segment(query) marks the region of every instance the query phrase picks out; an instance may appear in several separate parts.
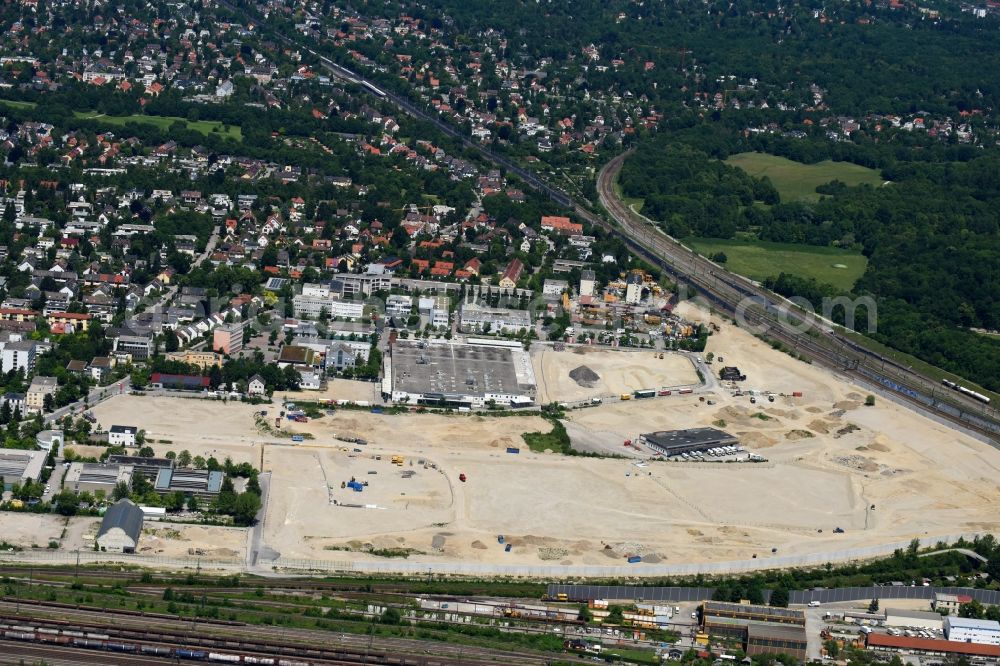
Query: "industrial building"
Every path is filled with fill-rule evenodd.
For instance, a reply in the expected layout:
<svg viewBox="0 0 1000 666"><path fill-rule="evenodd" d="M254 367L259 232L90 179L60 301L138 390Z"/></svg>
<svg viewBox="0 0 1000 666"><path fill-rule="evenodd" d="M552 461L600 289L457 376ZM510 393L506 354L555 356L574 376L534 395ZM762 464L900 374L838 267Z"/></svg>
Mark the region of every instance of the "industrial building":
<svg viewBox="0 0 1000 666"><path fill-rule="evenodd" d="M0 478L3 482L0 486L0 491L10 490L15 483L22 484L27 481L35 482L39 479L48 454L44 451L29 451L13 450L0 450Z"/></svg>
<svg viewBox="0 0 1000 666"><path fill-rule="evenodd" d="M935 612L909 610L903 609L886 609L885 614L885 626L890 627L897 627L925 629L935 631L939 631L943 629L943 618L940 614Z"/></svg>
<svg viewBox="0 0 1000 666"><path fill-rule="evenodd" d="M193 496L203 499L212 499L219 494L224 477L223 472L183 468L175 469L159 469L154 485L155 492L162 494L170 494L176 492L180 492L187 496Z"/></svg>
<svg viewBox="0 0 1000 666"><path fill-rule="evenodd" d="M1000 659L1000 647L991 645L902 636L896 636L875 632L867 634L866 645L869 650L888 652L900 652L906 654L915 654L939 657L962 657L974 659L979 658L994 663Z"/></svg>
<svg viewBox="0 0 1000 666"><path fill-rule="evenodd" d="M443 341L399 341L393 344L390 354L386 359L382 392L394 402L409 404L421 404L481 408L493 400L497 405L518 407L531 405L535 398L535 378L530 358L519 343L508 344L501 341L476 344L462 344Z"/></svg>
<svg viewBox="0 0 1000 666"><path fill-rule="evenodd" d="M1000 646L1000 622L993 620L987 620L949 616L944 619L944 632L948 641L971 643L995 646Z"/></svg>
<svg viewBox="0 0 1000 666"><path fill-rule="evenodd" d="M739 441L736 437L716 428L710 427L645 433L639 436L639 442L667 456L671 456L694 452L703 451L714 448L738 445Z"/></svg>
<svg viewBox="0 0 1000 666"><path fill-rule="evenodd" d="M129 499L121 499L113 505L106 511L96 537L98 547L103 551L121 553L134 553L137 547L142 528L144 515L142 510Z"/></svg>
<svg viewBox="0 0 1000 666"><path fill-rule="evenodd" d="M463 304L460 311L459 322L460 329L467 333L517 333L531 328L531 322L530 313L526 310L519 310L504 308L489 308L476 305Z"/></svg>
<svg viewBox="0 0 1000 666"><path fill-rule="evenodd" d="M108 464L129 465L133 466L133 475L138 475L151 481L155 480L161 469L172 469L174 464L173 460L166 458L153 458L137 457L125 455L110 455L107 460Z"/></svg>
<svg viewBox="0 0 1000 666"><path fill-rule="evenodd" d="M132 465L85 463L72 463L64 479L64 487L78 493L103 491L109 498L118 483L124 483L130 487L134 469Z"/></svg>
<svg viewBox="0 0 1000 666"><path fill-rule="evenodd" d="M800 661L805 661L807 642L805 627L805 615L803 611L769 606L709 601L702 605L702 626L704 633L714 636L741 640L747 655L771 653L781 653L789 655Z"/></svg>

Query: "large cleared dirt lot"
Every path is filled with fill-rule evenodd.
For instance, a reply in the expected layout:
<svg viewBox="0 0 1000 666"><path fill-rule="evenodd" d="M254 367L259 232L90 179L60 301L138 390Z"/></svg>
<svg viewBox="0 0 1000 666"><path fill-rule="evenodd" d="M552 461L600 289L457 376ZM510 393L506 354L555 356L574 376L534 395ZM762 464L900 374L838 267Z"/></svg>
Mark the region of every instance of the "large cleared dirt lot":
<svg viewBox="0 0 1000 666"><path fill-rule="evenodd" d="M649 431L713 425L738 436L745 447L767 458L767 462L734 464L648 461L653 452L629 450L631 459L593 459L529 452L520 434L550 428L536 415L502 418L417 414L389 415L346 409L303 424L283 423L284 430L313 435L299 446L253 425L254 407L170 398L118 396L93 410L102 424L123 423L144 427L158 455L175 449L252 461L271 473L263 541L283 557L337 560L372 559L405 549L411 562L471 561L513 563L622 564L627 554L641 554L647 562L678 563L772 557L772 547L780 555L816 553L1000 528L1000 452L879 397L874 407L863 407L866 391L816 367L792 359L721 320L721 332L711 336L707 349L748 375L743 388L776 393L775 403L732 396L724 386L649 400L615 401L569 413L568 429L573 436L600 438L623 453L622 440ZM593 389L608 393L697 381L689 362L680 356L652 360L652 353L602 351L580 354L534 352L541 391L577 390L567 373L583 363L617 385ZM208 531L164 548L164 553L181 554L212 536ZM240 541L220 530L217 547L239 551ZM340 486L352 478L369 484L360 493ZM362 447L337 439L360 436L369 442ZM500 533L514 547L507 553L497 541ZM574 400L573 394L553 393L559 400ZM402 466L391 463L392 454L404 457Z"/></svg>
<svg viewBox="0 0 1000 666"><path fill-rule="evenodd" d="M537 401L542 404L553 402L576 402L598 397L613 397L643 389L656 389L694 384L698 381L695 368L685 355L665 353L663 359L651 351L619 351L580 345L561 351L555 351L549 346L535 346L532 356L538 390ZM574 378L570 373L575 370L584 373L590 380Z"/></svg>

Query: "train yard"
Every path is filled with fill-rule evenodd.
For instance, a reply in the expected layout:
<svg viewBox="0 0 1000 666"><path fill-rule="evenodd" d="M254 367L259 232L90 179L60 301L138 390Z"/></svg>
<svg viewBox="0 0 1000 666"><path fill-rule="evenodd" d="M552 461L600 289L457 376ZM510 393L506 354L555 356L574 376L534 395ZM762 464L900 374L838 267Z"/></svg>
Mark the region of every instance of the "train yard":
<svg viewBox="0 0 1000 666"><path fill-rule="evenodd" d="M450 666L460 664L550 664L557 652L562 663L574 662L562 653L563 637L576 623L575 618L557 621L544 613L531 617L509 611L518 603L497 604L498 612L487 616L455 611L429 611L419 605L422 598L392 590L403 586L339 582L266 580L240 581L238 577L193 577L153 579L149 574L99 570L4 568L3 595L0 599L0 640L29 655L58 651L68 664L82 652L102 652L101 663L175 663L182 661L310 666L324 664L401 664L425 666ZM459 597L436 595L434 603L443 610L455 605ZM537 593L538 585L524 590Z"/></svg>

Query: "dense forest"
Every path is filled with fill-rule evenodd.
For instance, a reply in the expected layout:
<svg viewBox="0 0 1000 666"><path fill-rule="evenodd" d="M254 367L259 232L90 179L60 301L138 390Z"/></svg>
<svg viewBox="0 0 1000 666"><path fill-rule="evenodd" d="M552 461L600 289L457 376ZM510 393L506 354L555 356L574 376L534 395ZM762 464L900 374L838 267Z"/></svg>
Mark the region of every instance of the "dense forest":
<svg viewBox="0 0 1000 666"><path fill-rule="evenodd" d="M568 2L430 0L426 2L385 3L386 15L402 10L450 33L472 35L491 29L514 38L509 51L498 55L511 58L515 64L547 56L562 61L587 44L597 44L603 58L622 58L627 66L587 79L592 88L610 86L648 95L654 102L683 99L695 77L698 89L710 93L730 87L725 76L756 77L763 85L789 89L790 100L807 98L812 82L827 90L837 113L901 113L900 101L935 114L982 106L996 108L1000 91L997 80L980 75L986 71L1000 71L1000 50L983 46L996 32L996 20L968 20L957 5L934 5L941 13L941 21L892 8L887 3L845 2L833 7L818 0L783 3L776 0L711 1L692 11L690 3L675 1L637 3L624 0L576 0ZM660 65L650 72L627 64L654 60Z"/></svg>
<svg viewBox="0 0 1000 666"><path fill-rule="evenodd" d="M763 240L849 248L862 252L870 260L866 271L852 292L876 297L879 309L877 340L974 380L993 391L1000 390L1000 341L969 331L973 328L1000 329L1000 155L982 151L967 161L901 161L889 147L875 161L893 181L884 187L829 185L817 188L829 194L816 202L782 202L770 181L755 178L719 160L732 153L755 149L789 153L775 139L747 137L716 124L664 133L639 148L622 169L621 184L625 195L644 198L644 213L663 222L665 229L674 236L755 237ZM820 298L836 294L834 287L782 273L777 265L767 285L783 295L802 295L818 305ZM831 157L823 142L798 139L817 160Z"/></svg>

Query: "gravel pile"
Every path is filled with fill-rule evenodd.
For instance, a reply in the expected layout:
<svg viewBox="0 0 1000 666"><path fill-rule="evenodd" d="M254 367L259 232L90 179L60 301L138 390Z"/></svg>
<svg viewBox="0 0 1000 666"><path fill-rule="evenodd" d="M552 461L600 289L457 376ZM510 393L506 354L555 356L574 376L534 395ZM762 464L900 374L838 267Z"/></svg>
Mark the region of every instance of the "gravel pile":
<svg viewBox="0 0 1000 666"><path fill-rule="evenodd" d="M586 388L593 388L596 382L600 381L600 376L586 365L582 365L569 372L569 376L579 385Z"/></svg>

